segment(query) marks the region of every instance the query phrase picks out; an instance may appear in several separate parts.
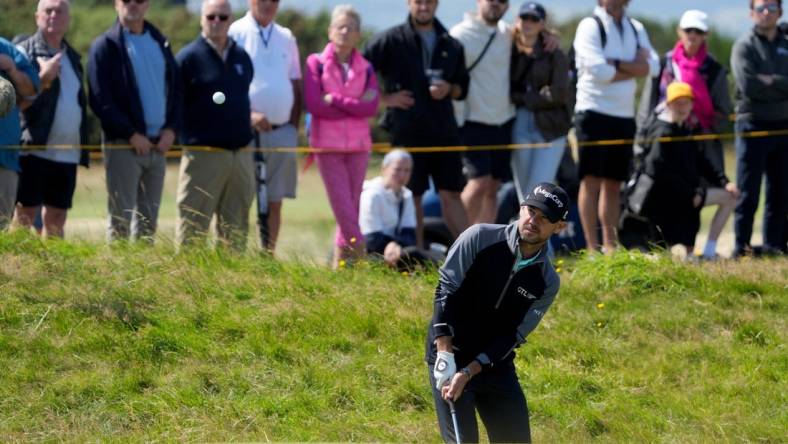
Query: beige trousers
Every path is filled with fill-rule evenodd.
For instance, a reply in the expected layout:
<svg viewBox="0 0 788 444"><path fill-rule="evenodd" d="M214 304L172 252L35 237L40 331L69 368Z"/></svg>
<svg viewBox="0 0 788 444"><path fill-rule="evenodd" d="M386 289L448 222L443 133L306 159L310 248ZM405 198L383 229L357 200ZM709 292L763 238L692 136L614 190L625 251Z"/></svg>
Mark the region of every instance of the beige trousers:
<svg viewBox="0 0 788 444"><path fill-rule="evenodd" d="M178 216L176 228L176 242L179 246L191 243L199 238L206 239L212 218L216 215L216 228L218 241L239 251L245 250L248 231L249 211L254 198L255 186L253 152L246 150L233 151L225 150L207 152L186 149L181 158L180 171L177 195L177 204Z"/></svg>

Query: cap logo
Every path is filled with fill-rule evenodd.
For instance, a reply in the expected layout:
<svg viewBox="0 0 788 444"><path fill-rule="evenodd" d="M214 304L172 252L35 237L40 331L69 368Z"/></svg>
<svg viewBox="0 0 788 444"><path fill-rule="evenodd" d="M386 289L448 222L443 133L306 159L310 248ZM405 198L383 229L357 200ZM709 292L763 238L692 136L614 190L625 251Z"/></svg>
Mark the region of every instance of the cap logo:
<svg viewBox="0 0 788 444"><path fill-rule="evenodd" d="M559 208L563 208L564 205L557 195L551 193L539 185L534 191L535 194L544 196L544 197L553 201Z"/></svg>

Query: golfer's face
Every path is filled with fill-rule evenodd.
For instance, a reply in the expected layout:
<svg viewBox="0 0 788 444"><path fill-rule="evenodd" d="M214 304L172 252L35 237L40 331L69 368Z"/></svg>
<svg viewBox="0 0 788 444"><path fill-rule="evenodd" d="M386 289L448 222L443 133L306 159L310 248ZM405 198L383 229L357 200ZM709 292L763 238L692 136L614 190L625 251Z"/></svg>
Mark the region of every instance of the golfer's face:
<svg viewBox="0 0 788 444"><path fill-rule="evenodd" d="M62 35L66 33L70 21L69 4L62 0L44 0L39 4L39 8L36 14L36 21L39 29L46 33Z"/></svg>
<svg viewBox="0 0 788 444"><path fill-rule="evenodd" d="M115 7L119 17L125 22L136 22L144 20L145 15L150 6L148 0L139 1L137 0L115 0Z"/></svg>
<svg viewBox="0 0 788 444"><path fill-rule="evenodd" d="M438 0L408 0L408 6L410 15L415 22L420 25L428 25L434 18L438 4Z"/></svg>
<svg viewBox="0 0 788 444"><path fill-rule="evenodd" d="M213 0L203 4L201 20L201 25L204 36L211 39L221 39L227 36L232 15L230 4L226 1L222 0Z"/></svg>
<svg viewBox="0 0 788 444"><path fill-rule="evenodd" d="M522 205L520 212L520 217L518 225L521 240L531 244L538 244L546 242L552 235L559 232L563 227L564 223L560 221L553 224L539 208L526 205Z"/></svg>
<svg viewBox="0 0 788 444"><path fill-rule="evenodd" d="M383 168L383 176L386 186L396 192L402 189L408 182L410 178L412 170L412 163L406 159L399 159L392 162Z"/></svg>

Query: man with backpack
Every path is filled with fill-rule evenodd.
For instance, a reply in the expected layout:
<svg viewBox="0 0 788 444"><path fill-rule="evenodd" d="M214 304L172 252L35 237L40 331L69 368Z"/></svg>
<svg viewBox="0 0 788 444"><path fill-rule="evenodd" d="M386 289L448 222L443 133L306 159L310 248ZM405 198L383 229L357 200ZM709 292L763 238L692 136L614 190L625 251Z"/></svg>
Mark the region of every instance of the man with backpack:
<svg viewBox="0 0 788 444"><path fill-rule="evenodd" d="M581 221L589 250L596 251L600 246L596 228L601 221L603 237L602 247L605 252L611 253L617 246L617 227L620 210L620 184L628 178L632 153L630 144L604 145L593 142L609 140L631 140L635 134L635 108L636 78L656 75L659 69L659 58L651 46L646 30L641 23L628 17L625 12L630 0L599 0L593 16L583 19L579 24L574 42L575 60L577 68L577 90L575 110L575 124L577 140L580 145L580 158L578 175L581 180L578 201Z"/></svg>

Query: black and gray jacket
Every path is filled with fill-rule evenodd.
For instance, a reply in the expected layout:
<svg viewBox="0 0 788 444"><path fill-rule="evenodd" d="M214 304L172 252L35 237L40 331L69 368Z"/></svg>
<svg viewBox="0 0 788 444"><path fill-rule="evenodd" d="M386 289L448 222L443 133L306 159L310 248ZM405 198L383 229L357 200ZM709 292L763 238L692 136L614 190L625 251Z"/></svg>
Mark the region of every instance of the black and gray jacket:
<svg viewBox="0 0 788 444"><path fill-rule="evenodd" d="M783 31L779 31L774 41L770 41L757 33L753 29L736 41L732 49L731 64L736 83L736 106L737 120L743 121L770 122L788 120L788 36ZM757 74L774 75L775 80L772 85L767 85L758 79Z"/></svg>
<svg viewBox="0 0 788 444"><path fill-rule="evenodd" d="M514 358L514 350L526 341L526 337L534 330L556 297L560 284L560 280L547 255L547 248L543 248L533 263L517 272L513 272L519 246L519 233L516 222L508 225L477 224L462 233L449 251L446 261L439 271L439 282L435 295L434 313L427 340L426 361L434 365L436 355L435 338L442 336L452 336L456 364L463 368L475 359L486 369Z"/></svg>

